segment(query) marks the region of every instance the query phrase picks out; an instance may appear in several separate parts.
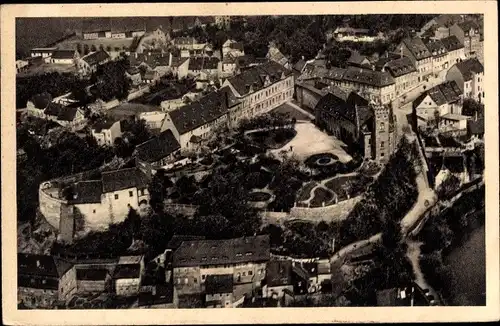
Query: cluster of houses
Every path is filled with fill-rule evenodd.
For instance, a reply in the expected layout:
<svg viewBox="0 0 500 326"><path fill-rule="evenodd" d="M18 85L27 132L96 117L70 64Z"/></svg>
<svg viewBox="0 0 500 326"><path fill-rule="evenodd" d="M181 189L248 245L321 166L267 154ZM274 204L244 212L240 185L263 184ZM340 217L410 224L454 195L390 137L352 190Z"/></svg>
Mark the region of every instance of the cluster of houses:
<svg viewBox="0 0 500 326"><path fill-rule="evenodd" d="M280 300L286 301L297 295L321 292L325 283L330 282L332 274L329 260L316 258L298 260L286 257L271 257L269 238L268 234L223 240L209 240L196 236L173 236L164 253L147 262L142 255L107 258L66 258L22 253L18 254L18 289L19 299L26 308L50 308L56 306L64 306L74 298L98 293L123 297L136 298L134 306L144 308L167 308L182 307L186 298L197 299L202 306L224 308L241 306L245 301L257 298Z"/></svg>

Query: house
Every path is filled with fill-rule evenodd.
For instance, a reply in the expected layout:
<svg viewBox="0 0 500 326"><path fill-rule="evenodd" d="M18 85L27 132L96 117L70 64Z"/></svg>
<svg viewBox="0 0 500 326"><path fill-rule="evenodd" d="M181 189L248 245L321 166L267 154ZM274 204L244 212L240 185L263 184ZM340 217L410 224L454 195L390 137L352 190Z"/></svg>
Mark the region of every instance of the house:
<svg viewBox="0 0 500 326"><path fill-rule="evenodd" d="M449 69L446 75L446 80L451 81L455 81L458 86L463 93L464 98L471 98L481 102L484 100L485 93L484 88L484 68L477 58L470 58L468 59L457 63Z"/></svg>
<svg viewBox="0 0 500 326"><path fill-rule="evenodd" d="M203 293L207 277L211 275L232 275L234 286L244 284L253 285L259 288L261 281L265 278L266 268L266 264L270 258L269 235L260 235L258 236L246 237L222 240L204 240L184 241L175 251L173 257L173 271L174 283L178 291L179 295L188 294Z"/></svg>
<svg viewBox="0 0 500 326"><path fill-rule="evenodd" d="M233 274L224 274L222 275L207 275L205 282L205 304L207 308L231 308L234 300L233 295Z"/></svg>
<svg viewBox="0 0 500 326"><path fill-rule="evenodd" d="M438 114L441 117L448 114L459 115L461 114L461 102L462 92L456 82L452 81L440 84L432 88L427 90L418 97L413 103L413 110L419 125L422 124L427 125L427 123L435 119Z"/></svg>
<svg viewBox="0 0 500 326"><path fill-rule="evenodd" d="M18 253L17 257L18 271L17 283L18 295L18 300L25 306L32 309L49 308L53 309L57 303L64 301L72 287L70 283L72 279L71 273L72 265L69 261L50 256L25 253Z"/></svg>
<svg viewBox="0 0 500 326"><path fill-rule="evenodd" d="M161 130L163 132L170 129L174 135L181 147L182 151L191 150L196 149L202 141L210 135L212 131L218 127L227 123L227 116L228 110L219 92L215 91L204 96L196 101L166 113L166 115Z"/></svg>
<svg viewBox="0 0 500 326"><path fill-rule="evenodd" d="M27 70L27 69L29 65L29 61L25 60L16 60L16 73L19 73L24 71Z"/></svg>
<svg viewBox="0 0 500 326"><path fill-rule="evenodd" d="M189 69L188 71L190 60L189 58L173 57L171 61L171 70L174 76L177 76L178 79L183 79L187 77L188 75Z"/></svg>
<svg viewBox="0 0 500 326"><path fill-rule="evenodd" d="M413 306L413 291L414 291L413 287L407 288L396 288L381 290L377 291L376 296L377 306L386 306L390 307L403 306Z"/></svg>
<svg viewBox="0 0 500 326"><path fill-rule="evenodd" d="M369 29L359 28L343 27L339 27L334 30L332 34L335 39L340 42L345 41L366 42L370 42L374 41L377 37L370 35Z"/></svg>
<svg viewBox="0 0 500 326"><path fill-rule="evenodd" d="M138 264L119 264L114 271L112 279L115 292L118 296L133 296L139 294L141 279L141 266Z"/></svg>
<svg viewBox="0 0 500 326"><path fill-rule="evenodd" d="M268 263L266 267L266 274L264 284L262 288L262 294L264 298L281 299L285 294L285 290L293 292L294 289L292 275L292 261L288 260L275 260Z"/></svg>
<svg viewBox="0 0 500 326"><path fill-rule="evenodd" d="M146 50L142 53L135 53L129 56L129 61L131 66L137 68L143 66L149 70L153 70L157 72L160 77L168 74L171 70L172 60L173 58L172 53L166 53L161 50Z"/></svg>
<svg viewBox="0 0 500 326"><path fill-rule="evenodd" d="M274 42L271 42L268 47L268 52L266 55L266 59L273 61L285 67L285 68L289 68L289 63L290 65L288 58L286 58L278 48Z"/></svg>
<svg viewBox="0 0 500 326"><path fill-rule="evenodd" d="M104 38L111 38L112 33L111 30L89 30L87 31L83 31L82 33L83 39L88 40Z"/></svg>
<svg viewBox="0 0 500 326"><path fill-rule="evenodd" d="M255 116L269 112L282 104L292 100L294 91L294 77L293 72L282 65L274 61L270 61L263 64L250 67L239 74L229 78L223 82L222 87L227 86L226 98L231 100L230 104L233 108L229 112L229 126L236 126L244 118L251 118Z"/></svg>
<svg viewBox="0 0 500 326"><path fill-rule="evenodd" d="M142 81L148 84L153 84L157 83L160 79L160 77L157 71L153 70L147 70L149 71L145 71L141 76Z"/></svg>
<svg viewBox="0 0 500 326"><path fill-rule="evenodd" d="M471 117L452 113L447 113L439 118L439 122L438 127L440 132L456 136L465 135L467 132L467 124Z"/></svg>
<svg viewBox="0 0 500 326"><path fill-rule="evenodd" d="M160 130L164 119L165 117L165 113L161 111L152 111L148 112L144 112L138 113L137 118L140 120L144 120L146 125L151 131L155 132Z"/></svg>
<svg viewBox="0 0 500 326"><path fill-rule="evenodd" d="M419 74L418 83L422 82L428 79L433 72L433 62L432 53L428 49L420 37L415 37L413 38L406 38L399 44L397 48L401 53L402 55L407 56L411 59L415 66Z"/></svg>
<svg viewBox="0 0 500 326"><path fill-rule="evenodd" d="M136 146L135 150L137 159L140 164L152 167L161 167L167 164L174 159L180 150L180 145L171 130L167 130L147 141Z"/></svg>
<svg viewBox="0 0 500 326"><path fill-rule="evenodd" d="M321 127L326 129L330 132L337 138L347 144L354 144L363 150L365 158L372 159L382 163L386 163L396 146L396 121L391 107L381 104L371 103L367 100L354 92L350 92L346 100L331 93L327 93L324 97L320 99L314 110L316 123Z"/></svg>
<svg viewBox="0 0 500 326"><path fill-rule="evenodd" d="M452 35L451 35L440 40L446 49L448 53L448 68L452 66L457 63L463 59L465 59L464 47L463 45L456 36Z"/></svg>
<svg viewBox="0 0 500 326"><path fill-rule="evenodd" d="M441 40L437 39L423 39L424 44L432 55L432 69L433 73L437 76L439 72L443 70L448 69L449 65L449 61L447 48L446 48Z"/></svg>
<svg viewBox="0 0 500 326"><path fill-rule="evenodd" d="M206 28L207 26L215 23L215 18L212 16L199 16L195 18L194 25L196 27Z"/></svg>
<svg viewBox="0 0 500 326"><path fill-rule="evenodd" d="M121 122L112 120L105 120L103 121L99 121L92 125L91 130L92 135L100 146L113 146L116 138L121 137L122 133L121 126Z"/></svg>
<svg viewBox="0 0 500 326"><path fill-rule="evenodd" d="M321 98L330 92L339 97L343 99L347 99L348 94L338 87L330 84L325 84L319 81L315 81L314 84L309 83L301 81L298 81L295 85L295 92L297 101L301 107L311 109L309 110L314 110L314 109Z"/></svg>
<svg viewBox="0 0 500 326"><path fill-rule="evenodd" d="M347 65L356 67L360 67L364 68L372 66L371 65L371 63L366 56L361 55L358 51L351 51L351 54L347 61Z"/></svg>
<svg viewBox="0 0 500 326"><path fill-rule="evenodd" d="M410 58L404 56L400 57L399 57L393 59L389 58L382 58L375 64L380 66L375 68L383 72L386 71L390 73L394 80L395 88L395 96L398 97L404 94L418 86L418 79L419 75L418 72Z"/></svg>
<svg viewBox="0 0 500 326"><path fill-rule="evenodd" d="M50 62L55 64L59 64L74 65L78 62L79 56L78 52L75 50L55 50L52 54L50 58Z"/></svg>
<svg viewBox="0 0 500 326"><path fill-rule="evenodd" d="M149 195L147 187L148 183L148 179L146 175L137 168L129 168L125 169L102 172L101 179L78 181L70 186L73 196L68 200L68 204L73 206L83 220L83 224L73 231L77 232L84 230L106 230L111 223L118 223L125 220L130 208L137 209L149 202Z"/></svg>
<svg viewBox="0 0 500 326"><path fill-rule="evenodd" d="M197 76L203 72L210 76L214 78L217 76L219 65L220 59L213 57L195 57L189 59L188 70L188 75L193 76Z"/></svg>
<svg viewBox="0 0 500 326"><path fill-rule="evenodd" d="M426 31L430 30L434 27L441 27L448 28L454 24L463 20L461 15L455 14L441 14L427 22L420 30L420 34L424 34Z"/></svg>
<svg viewBox="0 0 500 326"><path fill-rule="evenodd" d="M177 294L175 288L171 282L164 284L157 284L152 287L151 291L140 291L138 298L138 307L146 309L155 309L178 308L178 299Z"/></svg>
<svg viewBox="0 0 500 326"><path fill-rule="evenodd" d="M324 79L329 82L347 92L354 91L373 102L387 104L395 99L395 80L388 71L375 71L371 69L353 67L351 66L344 70L342 75L340 75L343 70L335 69L331 71L334 73L329 73Z"/></svg>
<svg viewBox="0 0 500 326"><path fill-rule="evenodd" d="M243 43L230 39L228 39L222 46L222 52L223 58L230 54L231 56L236 57L243 56L245 55Z"/></svg>
<svg viewBox="0 0 500 326"><path fill-rule="evenodd" d="M129 78L132 84L132 85L136 86L140 84L141 84L142 80L141 74L139 69L138 69L134 67L127 69L127 71L125 73L127 77L128 78Z"/></svg>
<svg viewBox="0 0 500 326"><path fill-rule="evenodd" d="M112 60L107 52L103 50L100 50L95 52L90 53L82 57L78 62L78 66L79 72L83 75L89 75L97 71L98 66L102 65Z"/></svg>
<svg viewBox="0 0 500 326"><path fill-rule="evenodd" d="M37 57L48 58L52 56L52 54L58 49L55 47L49 47L45 48L34 48L30 50L31 57Z"/></svg>
<svg viewBox="0 0 500 326"><path fill-rule="evenodd" d="M218 28L224 30L228 30L230 27L231 21L231 17L229 16L215 16L215 23Z"/></svg>
<svg viewBox="0 0 500 326"><path fill-rule="evenodd" d="M111 293L111 276L110 272L107 268L97 265L97 266L90 264L81 266L77 265L73 267L75 269L76 287L74 291L75 292L80 294L85 293L101 293L106 291Z"/></svg>
<svg viewBox="0 0 500 326"><path fill-rule="evenodd" d="M293 65L292 69L296 75L296 77L300 76L300 75L306 64L306 60L305 62L304 59L300 59Z"/></svg>
<svg viewBox="0 0 500 326"><path fill-rule="evenodd" d="M450 35L456 36L460 42L464 45L464 52L466 57L478 57L482 58L483 47L483 43L481 33L481 26L473 20L469 20L457 23L450 27Z"/></svg>
<svg viewBox="0 0 500 326"><path fill-rule="evenodd" d="M173 39L173 46L181 50L186 49L188 50L193 49L194 45L197 44L198 44L198 42L195 38L191 37L178 37Z"/></svg>
<svg viewBox="0 0 500 326"><path fill-rule="evenodd" d="M51 95L45 94L34 95L31 101L27 102L28 115L44 119L53 121L60 125L73 131L79 130L85 127L87 120L82 109L81 110L79 102L68 105L63 105L55 102L49 101Z"/></svg>

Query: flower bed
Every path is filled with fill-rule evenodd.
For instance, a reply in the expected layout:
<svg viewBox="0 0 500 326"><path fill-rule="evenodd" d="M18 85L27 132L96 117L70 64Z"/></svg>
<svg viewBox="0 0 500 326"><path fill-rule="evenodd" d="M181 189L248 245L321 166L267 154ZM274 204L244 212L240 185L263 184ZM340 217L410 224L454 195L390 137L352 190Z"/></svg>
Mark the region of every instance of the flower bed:
<svg viewBox="0 0 500 326"><path fill-rule="evenodd" d="M310 202L310 207L321 207L325 202L325 205L328 205L328 202L332 201L333 197L332 193L322 188L316 188L314 192L314 196L312 200Z"/></svg>
<svg viewBox="0 0 500 326"><path fill-rule="evenodd" d="M330 189L337 194L338 202L352 198L357 196L364 192L367 187L367 185L373 181L373 178L359 175L354 176L343 176L337 177L327 182L325 186Z"/></svg>
<svg viewBox="0 0 500 326"><path fill-rule="evenodd" d="M272 196L268 193L264 192L253 192L248 195L248 201L257 202L261 202L268 201L271 197Z"/></svg>
<svg viewBox="0 0 500 326"><path fill-rule="evenodd" d="M308 200L310 197L311 190L316 186L317 186L317 183L313 181L306 183L301 189L298 195L297 201L300 202L302 202Z"/></svg>
<svg viewBox="0 0 500 326"><path fill-rule="evenodd" d="M305 162L306 166L313 168L331 165L337 161L338 161L338 156L335 155L330 153L322 153L318 154L315 154L306 159Z"/></svg>

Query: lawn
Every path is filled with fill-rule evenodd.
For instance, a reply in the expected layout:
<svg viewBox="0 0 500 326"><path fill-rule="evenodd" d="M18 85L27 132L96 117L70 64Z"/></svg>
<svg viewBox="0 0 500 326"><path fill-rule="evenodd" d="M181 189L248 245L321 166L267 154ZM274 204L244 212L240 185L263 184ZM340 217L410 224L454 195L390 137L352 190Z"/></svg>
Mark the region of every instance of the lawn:
<svg viewBox="0 0 500 326"><path fill-rule="evenodd" d="M373 182L373 178L359 175L354 176L343 176L337 177L327 182L325 186L337 194L338 202L348 199L348 193L351 198L355 197L363 193L369 183Z"/></svg>
<svg viewBox="0 0 500 326"><path fill-rule="evenodd" d="M276 149L284 147L288 143L295 137L297 133L294 129L288 128L281 128L279 129L263 131L259 131L247 134L247 137L258 146L264 146L268 149Z"/></svg>
<svg viewBox="0 0 500 326"><path fill-rule="evenodd" d="M303 186L299 192L297 200L298 202L302 202L307 200L309 199L311 195L310 196L311 191L314 187L318 185L316 182L312 181L310 181Z"/></svg>
<svg viewBox="0 0 500 326"><path fill-rule="evenodd" d="M253 192L248 195L248 201L256 202L260 202L267 201L271 198L271 195L269 193L261 192Z"/></svg>
<svg viewBox="0 0 500 326"><path fill-rule="evenodd" d="M330 192L322 188L318 188L314 190L314 197L310 202L310 207L322 207L322 206L324 202L326 206L333 198L333 194Z"/></svg>

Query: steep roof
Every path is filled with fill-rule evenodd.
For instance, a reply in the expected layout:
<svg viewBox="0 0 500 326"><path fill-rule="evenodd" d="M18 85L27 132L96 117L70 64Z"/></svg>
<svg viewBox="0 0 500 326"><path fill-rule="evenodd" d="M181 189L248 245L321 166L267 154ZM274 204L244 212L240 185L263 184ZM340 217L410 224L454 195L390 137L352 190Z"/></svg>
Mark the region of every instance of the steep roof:
<svg viewBox="0 0 500 326"><path fill-rule="evenodd" d="M83 60L89 64L90 66L97 65L105 61L110 59L110 58L109 54L105 51L104 50L101 50L94 52L82 57L82 61Z"/></svg>
<svg viewBox="0 0 500 326"><path fill-rule="evenodd" d="M271 84L281 80L282 75L287 76L293 73L291 70L287 69L277 62L270 61L260 65L254 66L245 70L239 74L228 79L227 80L241 96L248 95L251 86L254 92L263 88L268 77Z"/></svg>
<svg viewBox="0 0 500 326"><path fill-rule="evenodd" d="M135 168L130 168L111 171L103 172L102 175L103 192L106 193L113 192L125 189L134 188L143 189L147 187L147 178L139 169Z"/></svg>
<svg viewBox="0 0 500 326"><path fill-rule="evenodd" d="M139 278L140 276L140 265L138 264L127 264L125 265L117 265L117 266L114 271L113 275L113 279L132 279Z"/></svg>
<svg viewBox="0 0 500 326"><path fill-rule="evenodd" d="M90 281L104 281L106 278L108 274L108 270L104 268L77 268L76 271L76 278L77 280Z"/></svg>
<svg viewBox="0 0 500 326"><path fill-rule="evenodd" d="M50 256L44 255L22 253L18 253L18 286L52 290L58 290L58 281L73 265L73 264L65 260Z"/></svg>
<svg viewBox="0 0 500 326"><path fill-rule="evenodd" d="M430 39L424 39L423 41L429 51L433 56L444 55L448 52L446 47L444 45L441 40L437 39L432 39L428 38Z"/></svg>
<svg viewBox="0 0 500 326"><path fill-rule="evenodd" d="M454 51L464 47L464 46L455 35L452 35L442 39L441 38L441 42L448 52Z"/></svg>
<svg viewBox="0 0 500 326"><path fill-rule="evenodd" d="M120 122L112 119L105 119L107 120L102 120L98 121L92 125L91 129L95 132L99 133L100 132L105 129L108 129L112 127L115 123L119 123Z"/></svg>
<svg viewBox="0 0 500 326"><path fill-rule="evenodd" d="M166 248L173 249L177 249L184 241L203 240L206 238L203 236L183 235L174 235L168 243Z"/></svg>
<svg viewBox="0 0 500 326"><path fill-rule="evenodd" d="M58 115L57 120L62 121L66 121L70 122L74 120L79 109L80 108L72 106L69 106L65 107L60 111Z"/></svg>
<svg viewBox="0 0 500 326"><path fill-rule="evenodd" d="M168 129L157 136L141 144L136 147L138 157L141 161L150 162L148 163L156 162L168 156L180 148L180 144L178 142L170 129Z"/></svg>
<svg viewBox="0 0 500 326"><path fill-rule="evenodd" d="M431 98L438 106L442 105L446 103L451 103L459 100L462 93L459 88L455 81L449 81L435 86L421 94L414 102L414 107L418 107L427 96L428 94Z"/></svg>
<svg viewBox="0 0 500 326"><path fill-rule="evenodd" d="M173 267L216 265L249 262L268 261L270 257L270 244L268 235L259 235L261 236L246 237L223 240L210 240L184 241L174 253L173 258Z"/></svg>
<svg viewBox="0 0 500 326"><path fill-rule="evenodd" d="M413 63L408 57L404 56L400 58L387 62L385 66L392 76L396 78L407 74L412 72L416 72L416 69Z"/></svg>
<svg viewBox="0 0 500 326"><path fill-rule="evenodd" d="M472 79L474 74L482 73L484 72L484 68L477 58L472 58L456 63L457 68L461 73L465 81L468 81Z"/></svg>
<svg viewBox="0 0 500 326"><path fill-rule="evenodd" d="M57 50L53 52L51 58L54 59L73 59L75 56L75 50Z"/></svg>
<svg viewBox="0 0 500 326"><path fill-rule="evenodd" d="M315 110L326 112L333 117L339 119L345 119L358 126L358 119L360 127L364 124L373 116L373 112L369 105L368 101L352 91L345 100L331 93L327 94L318 101Z"/></svg>
<svg viewBox="0 0 500 326"><path fill-rule="evenodd" d="M469 20L465 21L457 23L458 26L467 34L470 30L474 30L478 31L480 30L480 26L474 21L472 20Z"/></svg>
<svg viewBox="0 0 500 326"><path fill-rule="evenodd" d="M172 60L171 66L174 67L178 67L180 66L188 60L189 60L189 58L179 57L173 57Z"/></svg>
<svg viewBox="0 0 500 326"><path fill-rule="evenodd" d="M74 196L71 202L75 204L101 203L102 187L102 180L89 180L87 181L81 181L74 184Z"/></svg>
<svg viewBox="0 0 500 326"><path fill-rule="evenodd" d="M389 85L394 84L394 80L390 73L381 71L375 71L368 69L353 67L348 67L344 74L342 79L348 81L365 84L376 87L384 87Z"/></svg>
<svg viewBox="0 0 500 326"><path fill-rule="evenodd" d="M432 56L432 55L423 42L421 38L417 37L413 37L415 38L407 38L403 39L403 43L405 44L408 49L417 60L421 60Z"/></svg>
<svg viewBox="0 0 500 326"><path fill-rule="evenodd" d="M297 71L302 72L302 70L306 64L305 60L299 59L299 61L298 61L294 64L293 69Z"/></svg>
<svg viewBox="0 0 500 326"><path fill-rule="evenodd" d="M191 58L189 59L188 70L203 70L205 69L210 70L214 70L218 68L219 59L215 57L194 57L196 58Z"/></svg>
<svg viewBox="0 0 500 326"><path fill-rule="evenodd" d="M227 113L227 108L223 101L219 91L214 91L201 98L196 101L169 112L168 114L170 117L179 134L183 134L187 132L195 129L219 118Z"/></svg>
<svg viewBox="0 0 500 326"><path fill-rule="evenodd" d="M277 260L275 261L271 261L267 263L266 270L266 282L268 287L282 286L287 285L292 285L292 262L288 260Z"/></svg>
<svg viewBox="0 0 500 326"><path fill-rule="evenodd" d="M227 107L230 108L231 108L240 103L240 99L239 101L229 86L225 86L219 89L220 94L221 92L222 100L224 100Z"/></svg>
<svg viewBox="0 0 500 326"><path fill-rule="evenodd" d="M233 293L233 274L228 274L224 275L208 275L205 281L205 293L208 294L229 293Z"/></svg>

